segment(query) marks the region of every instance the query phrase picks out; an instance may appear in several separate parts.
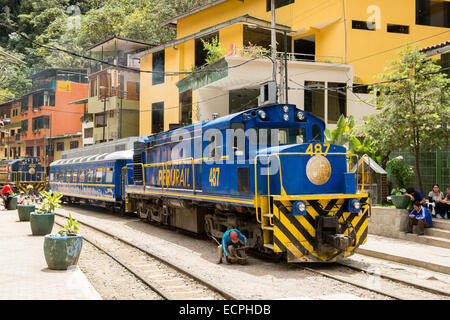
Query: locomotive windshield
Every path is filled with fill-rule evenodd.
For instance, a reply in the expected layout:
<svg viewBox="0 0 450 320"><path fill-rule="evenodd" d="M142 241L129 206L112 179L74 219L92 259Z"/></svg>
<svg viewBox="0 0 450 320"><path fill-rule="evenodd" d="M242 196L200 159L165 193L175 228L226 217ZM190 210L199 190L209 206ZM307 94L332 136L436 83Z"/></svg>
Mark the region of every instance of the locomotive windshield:
<svg viewBox="0 0 450 320"><path fill-rule="evenodd" d="M257 133L258 140L258 144L265 144L269 146L273 144L283 145L290 144L302 144L306 142L306 133L305 128L258 128L258 135Z"/></svg>

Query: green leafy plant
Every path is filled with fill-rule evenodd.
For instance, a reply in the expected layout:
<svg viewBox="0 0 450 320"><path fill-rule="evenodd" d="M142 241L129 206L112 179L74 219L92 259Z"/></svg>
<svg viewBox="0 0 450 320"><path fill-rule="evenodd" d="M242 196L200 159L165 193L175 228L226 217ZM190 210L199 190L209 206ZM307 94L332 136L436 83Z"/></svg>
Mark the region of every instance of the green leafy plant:
<svg viewBox="0 0 450 320"><path fill-rule="evenodd" d="M346 134L348 132L354 127L355 123L353 116L346 117L342 114L337 122L337 126L334 130L325 129L324 134L326 143L333 144L343 145L349 141L349 139Z"/></svg>
<svg viewBox="0 0 450 320"><path fill-rule="evenodd" d="M80 223L75 220L73 220L70 213L69 212L69 217L67 220L66 219L67 225L62 228L58 233L63 236L73 236L78 234L79 228Z"/></svg>
<svg viewBox="0 0 450 320"><path fill-rule="evenodd" d="M399 156L393 159L392 159L387 162L387 170L390 177L393 181L395 183L396 189L406 189L414 173L412 166L407 165L404 161L402 156Z"/></svg>
<svg viewBox="0 0 450 320"><path fill-rule="evenodd" d="M219 37L215 37L210 41L212 42L207 42L202 39L201 41L202 41L204 48L207 52L206 62L209 66L210 65L219 60L222 56L223 49L220 44L218 38Z"/></svg>
<svg viewBox="0 0 450 320"><path fill-rule="evenodd" d="M44 191L40 192L40 193L43 198L43 203L41 208L36 211L39 213L51 213L55 211L55 208L61 207L60 203L61 203L62 194L56 192L52 192L51 190L49 191Z"/></svg>
<svg viewBox="0 0 450 320"><path fill-rule="evenodd" d="M406 189L402 188L394 188L393 190L392 188L391 195L399 196L402 195L406 192Z"/></svg>

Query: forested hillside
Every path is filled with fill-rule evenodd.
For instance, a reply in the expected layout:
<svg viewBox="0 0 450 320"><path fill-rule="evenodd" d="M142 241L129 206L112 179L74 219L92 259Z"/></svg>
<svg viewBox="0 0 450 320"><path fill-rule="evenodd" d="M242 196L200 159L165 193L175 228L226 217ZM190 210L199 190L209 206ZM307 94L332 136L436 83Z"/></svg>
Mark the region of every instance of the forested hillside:
<svg viewBox="0 0 450 320"><path fill-rule="evenodd" d="M211 0L39 0L0 0L0 22L5 25L0 25L0 49L26 62L27 66L18 66L0 61L0 102L23 94L29 82L26 76L44 68L53 67L78 67L87 65L87 61L62 52L47 49L34 44L29 40L83 54L85 48L114 35L154 43L170 40L175 37L175 31L169 28L161 27L160 23L169 18L211 1ZM27 37L20 35L14 31L15 30Z"/></svg>

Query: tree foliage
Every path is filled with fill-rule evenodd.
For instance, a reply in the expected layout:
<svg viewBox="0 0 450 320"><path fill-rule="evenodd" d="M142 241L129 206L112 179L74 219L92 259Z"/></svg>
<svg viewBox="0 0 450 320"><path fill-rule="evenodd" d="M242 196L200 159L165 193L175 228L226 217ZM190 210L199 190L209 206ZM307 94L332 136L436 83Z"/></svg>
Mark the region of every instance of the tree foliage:
<svg viewBox="0 0 450 320"><path fill-rule="evenodd" d="M415 167L420 189L423 190L419 162L419 151L433 149L448 145L450 134L447 126L450 119L450 82L445 73L439 72L440 67L435 60L429 58L416 47L407 46L399 52L400 60L391 61L390 65L380 77L387 81L376 86L380 94L377 98L377 103L382 109L381 113L370 117L368 133L375 139L378 148L386 152L411 148L415 154Z"/></svg>

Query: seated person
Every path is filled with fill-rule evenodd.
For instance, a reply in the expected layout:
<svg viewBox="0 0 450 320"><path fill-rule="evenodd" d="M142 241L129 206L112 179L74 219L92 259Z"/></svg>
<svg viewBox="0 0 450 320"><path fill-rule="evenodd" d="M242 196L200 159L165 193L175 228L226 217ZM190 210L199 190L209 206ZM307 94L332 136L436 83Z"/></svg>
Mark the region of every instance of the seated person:
<svg viewBox="0 0 450 320"><path fill-rule="evenodd" d="M433 185L433 189L428 195L429 204L428 206L429 210L438 218L444 218L442 217L446 215L446 204L441 202L444 198L444 196L442 192L440 192L438 183Z"/></svg>
<svg viewBox="0 0 450 320"><path fill-rule="evenodd" d="M424 235L424 228L432 227L432 218L430 213L426 207L422 206L418 200L413 203L413 209L409 216L408 225L406 233L413 233L413 225L417 225L417 235Z"/></svg>
<svg viewBox="0 0 450 320"><path fill-rule="evenodd" d="M406 193L403 195L406 195L410 197L411 201L411 203L414 203L415 201L419 201L421 205L426 203L426 200L422 193L420 191L416 190L412 187L410 187L406 189ZM410 205L410 209L412 208Z"/></svg>
<svg viewBox="0 0 450 320"><path fill-rule="evenodd" d="M17 199L17 204L21 205L24 204L25 200L25 195L24 191L20 191L20 193Z"/></svg>
<svg viewBox="0 0 450 320"><path fill-rule="evenodd" d="M446 218L449 219L450 219L450 186L446 188L446 195L442 201L440 202L444 204L445 204L446 208L445 210L446 214Z"/></svg>

